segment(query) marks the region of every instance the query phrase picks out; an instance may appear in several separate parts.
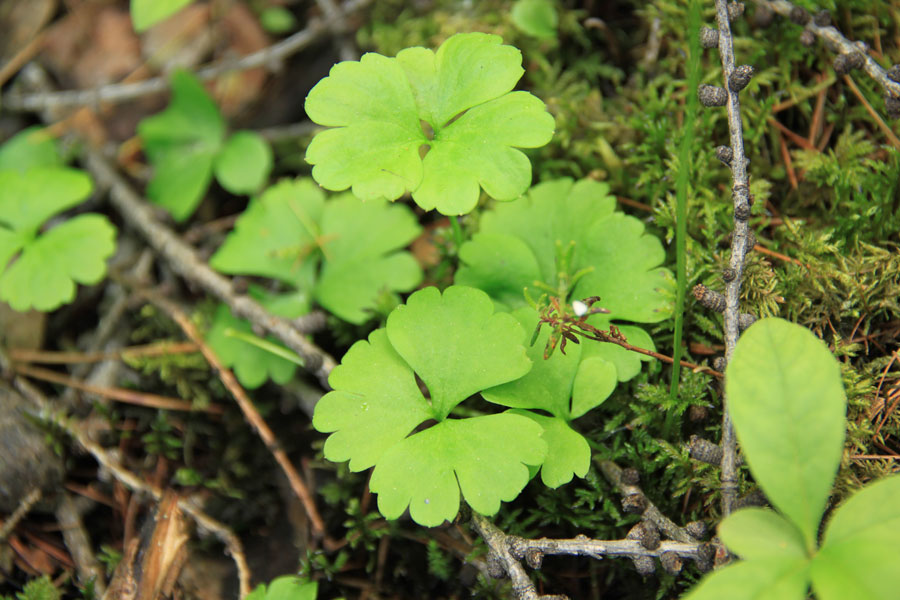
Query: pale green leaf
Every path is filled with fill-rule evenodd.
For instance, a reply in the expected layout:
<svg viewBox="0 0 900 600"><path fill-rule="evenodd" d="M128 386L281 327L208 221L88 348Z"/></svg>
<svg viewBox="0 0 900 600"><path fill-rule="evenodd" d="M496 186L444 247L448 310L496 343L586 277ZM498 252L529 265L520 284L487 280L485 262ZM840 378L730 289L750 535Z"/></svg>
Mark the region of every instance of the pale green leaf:
<svg viewBox="0 0 900 600"><path fill-rule="evenodd" d="M590 465L591 449L586 439L579 433L573 430L566 420L556 417L548 417L524 410L515 410L509 412L530 418L543 428L542 438L547 444L547 454L540 468L542 482L549 487L556 488L570 481L575 476L582 478L586 475Z"/></svg>
<svg viewBox="0 0 900 600"><path fill-rule="evenodd" d="M780 319L766 318L752 325L740 338L726 373L726 393L736 432L752 473L773 504L799 528L809 549L815 548L817 531L841 457L845 428L846 403L839 366L825 344L805 328Z"/></svg>
<svg viewBox="0 0 900 600"><path fill-rule="evenodd" d="M234 194L251 194L260 190L266 182L273 166L273 154L270 146L259 134L249 131L239 131L229 137L221 151L215 159L214 170L216 178L224 189Z"/></svg>
<svg viewBox="0 0 900 600"><path fill-rule="evenodd" d="M558 16L553 3L549 0L517 0L513 5L510 14L513 24L526 34L540 38L555 38L558 21Z"/></svg>
<svg viewBox="0 0 900 600"><path fill-rule="evenodd" d="M0 170L7 169L15 169L23 172L33 167L57 167L62 166L62 161L56 146L55 139L48 130L37 126L31 126L18 133L0 146Z"/></svg>
<svg viewBox="0 0 900 600"><path fill-rule="evenodd" d="M772 510L752 507L742 509L730 515L719 524L718 531L720 537L730 550L744 559L762 559L780 557L788 559L804 559L808 557L803 537L798 528L782 516Z"/></svg>
<svg viewBox="0 0 900 600"><path fill-rule="evenodd" d="M173 15L181 9L191 3L192 0L131 0L131 16L134 29L139 33L144 31L161 21Z"/></svg>
<svg viewBox="0 0 900 600"><path fill-rule="evenodd" d="M762 560L740 561L713 572L704 577L700 584L691 590L683 599L687 600L805 600L807 596L809 564L807 559L790 559L782 557Z"/></svg>
<svg viewBox="0 0 900 600"><path fill-rule="evenodd" d="M412 519L423 526L436 526L455 517L459 509L460 492L472 509L482 514L491 515L496 513L502 501L511 501L519 494L529 480L529 465L541 464L547 449L545 442L540 439L541 427L523 416L506 413L459 420L445 420L404 440L389 450L377 464L370 480L370 489L378 495L379 510L388 519L398 518L408 506Z"/></svg>

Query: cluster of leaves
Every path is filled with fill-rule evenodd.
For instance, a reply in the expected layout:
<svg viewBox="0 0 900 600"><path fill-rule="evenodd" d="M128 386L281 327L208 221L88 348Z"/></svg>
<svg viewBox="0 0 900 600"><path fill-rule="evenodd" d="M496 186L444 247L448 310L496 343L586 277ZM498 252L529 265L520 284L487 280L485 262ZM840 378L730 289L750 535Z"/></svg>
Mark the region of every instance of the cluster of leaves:
<svg viewBox="0 0 900 600"><path fill-rule="evenodd" d="M259 134L249 131L238 131L226 137L226 124L217 106L194 76L184 70L177 70L171 76L172 100L166 110L145 119L137 127L144 149L154 168L154 174L146 190L147 197L166 209L179 222L191 216L203 198L214 174L224 189L234 194L251 194L260 190L268 179L273 160L271 148Z"/></svg>
<svg viewBox="0 0 900 600"><path fill-rule="evenodd" d="M43 311L53 310L75 298L76 283L94 284L102 280L106 273L106 260L115 250L115 229L105 216L91 213L80 214L42 231L42 227L54 216L83 203L91 195L92 183L87 173L64 166L53 139L44 131L32 128L23 131L0 147L0 300L7 302L17 311L25 311L32 308Z"/></svg>

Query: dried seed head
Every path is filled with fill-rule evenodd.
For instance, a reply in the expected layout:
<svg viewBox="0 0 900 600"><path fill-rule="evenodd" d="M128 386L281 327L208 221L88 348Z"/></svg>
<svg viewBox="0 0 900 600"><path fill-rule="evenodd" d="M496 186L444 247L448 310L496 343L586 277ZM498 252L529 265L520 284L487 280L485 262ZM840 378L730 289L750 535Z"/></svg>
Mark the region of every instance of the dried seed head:
<svg viewBox="0 0 900 600"><path fill-rule="evenodd" d="M722 275L724 282L730 282L734 280L736 276L736 273L734 269L730 267L723 268Z"/></svg>
<svg viewBox="0 0 900 600"><path fill-rule="evenodd" d="M816 40L815 35L808 29L804 29L799 38L802 45L806 47L810 47L814 45Z"/></svg>
<svg viewBox="0 0 900 600"><path fill-rule="evenodd" d="M639 539L643 548L650 550L655 550L660 547L661 540L660 533L656 525L650 521L644 520L640 525L640 535Z"/></svg>
<svg viewBox="0 0 900 600"><path fill-rule="evenodd" d="M707 107L713 107L724 106L727 101L727 93L725 89L717 86L702 84L698 88L698 96L701 103L702 104Z"/></svg>
<svg viewBox="0 0 900 600"><path fill-rule="evenodd" d="M841 54L835 57L833 64L834 69L839 75L847 75L851 70L861 68L864 63L864 58L859 52L852 52L845 54Z"/></svg>
<svg viewBox="0 0 900 600"><path fill-rule="evenodd" d="M900 99L894 97L886 94L885 99L885 103L886 111L890 119L900 119Z"/></svg>
<svg viewBox="0 0 900 600"><path fill-rule="evenodd" d="M732 22L739 18L744 14L745 10L745 6L743 2L730 2L727 7L728 17L730 22Z"/></svg>
<svg viewBox="0 0 900 600"><path fill-rule="evenodd" d="M756 5L753 21L755 26L761 28L766 28L770 26L774 20L775 14L773 10L767 5Z"/></svg>
<svg viewBox="0 0 900 600"><path fill-rule="evenodd" d="M896 64L887 70L887 74L888 78L897 83L900 83L900 64Z"/></svg>
<svg viewBox="0 0 900 600"><path fill-rule="evenodd" d="M663 552L660 556L660 561L661 565L666 572L675 575L679 574L683 566L683 559L674 552Z"/></svg>
<svg viewBox="0 0 900 600"><path fill-rule="evenodd" d="M816 13L813 20L815 24L820 27L826 27L831 25L831 13L827 10L821 10Z"/></svg>
<svg viewBox="0 0 900 600"><path fill-rule="evenodd" d="M735 92L739 92L747 86L755 72L754 66L746 65L740 65L734 69L728 80L730 89Z"/></svg>
<svg viewBox="0 0 900 600"><path fill-rule="evenodd" d="M720 465L722 458L723 452L721 447L705 439L695 435L691 435L689 442L689 456L693 459L715 466Z"/></svg>
<svg viewBox="0 0 900 600"><path fill-rule="evenodd" d="M858 40L854 42L855 47L864 55L868 53L869 49L869 45L865 41L861 40Z"/></svg>
<svg viewBox="0 0 900 600"><path fill-rule="evenodd" d="M708 49L717 47L719 34L718 29L714 29L705 26L700 29L700 38L701 46Z"/></svg>
<svg viewBox="0 0 900 600"><path fill-rule="evenodd" d="M527 564L533 569L540 569L542 565L543 556L544 556L543 552L539 549L535 548L529 548L525 553L525 559Z"/></svg>
<svg viewBox="0 0 900 600"><path fill-rule="evenodd" d="M809 12L802 8L797 6L794 6L791 11L789 17L792 22L798 25L802 26L807 24L810 20L810 16Z"/></svg>
<svg viewBox="0 0 900 600"><path fill-rule="evenodd" d="M625 512L631 514L642 514L646 509L648 505L648 501L644 495L640 493L633 494L630 494L622 498L622 507Z"/></svg>
<svg viewBox="0 0 900 600"><path fill-rule="evenodd" d="M725 358L720 356L715 358L712 363L715 370L720 372L724 372L727 366L727 362Z"/></svg>
<svg viewBox="0 0 900 600"><path fill-rule="evenodd" d="M487 570L490 577L496 579L502 579L506 577L507 573L502 561L499 557L492 553L487 557Z"/></svg>
<svg viewBox="0 0 900 600"><path fill-rule="evenodd" d="M640 481L640 473L635 469L630 467L622 470L621 480L624 485L638 485Z"/></svg>
<svg viewBox="0 0 900 600"><path fill-rule="evenodd" d="M751 215L751 210L749 204L745 202L738 205L735 209L734 215L736 219L742 221L746 221L750 219Z"/></svg>
<svg viewBox="0 0 900 600"><path fill-rule="evenodd" d="M733 156L733 152L731 148L727 146L721 145L716 148L716 156L721 162L727 166L730 166Z"/></svg>
<svg viewBox="0 0 900 600"><path fill-rule="evenodd" d="M751 314L747 313L741 313L738 320L739 328L742 331L750 327L757 319L757 317Z"/></svg>
<svg viewBox="0 0 900 600"><path fill-rule="evenodd" d="M699 405L691 405L688 409L688 415L689 421L694 423L698 423L706 420L709 415L709 411L707 407Z"/></svg>
<svg viewBox="0 0 900 600"><path fill-rule="evenodd" d="M685 529L689 535L699 540L705 538L708 532L708 528L705 522L701 521L692 521L685 525Z"/></svg>
<svg viewBox="0 0 900 600"><path fill-rule="evenodd" d="M708 542L703 544L698 547L697 556L695 560L697 566L700 571L706 572L712 569L713 563L716 552L716 546Z"/></svg>
<svg viewBox="0 0 900 600"><path fill-rule="evenodd" d="M692 292L696 300L703 306L715 312L724 312L726 304L724 295L709 288L703 284L698 284L693 287Z"/></svg>

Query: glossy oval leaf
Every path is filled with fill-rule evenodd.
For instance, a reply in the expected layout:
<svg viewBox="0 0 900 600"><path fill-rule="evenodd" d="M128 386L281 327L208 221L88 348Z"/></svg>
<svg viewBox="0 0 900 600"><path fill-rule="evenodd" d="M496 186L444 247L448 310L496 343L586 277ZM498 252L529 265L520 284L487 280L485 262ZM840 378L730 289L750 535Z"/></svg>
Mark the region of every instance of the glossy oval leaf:
<svg viewBox="0 0 900 600"><path fill-rule="evenodd" d="M767 318L754 323L740 338L726 373L727 402L741 446L754 477L774 505L799 528L809 549L816 548L816 534L840 460L844 440L846 403L839 365L824 343L803 327L778 318Z"/></svg>

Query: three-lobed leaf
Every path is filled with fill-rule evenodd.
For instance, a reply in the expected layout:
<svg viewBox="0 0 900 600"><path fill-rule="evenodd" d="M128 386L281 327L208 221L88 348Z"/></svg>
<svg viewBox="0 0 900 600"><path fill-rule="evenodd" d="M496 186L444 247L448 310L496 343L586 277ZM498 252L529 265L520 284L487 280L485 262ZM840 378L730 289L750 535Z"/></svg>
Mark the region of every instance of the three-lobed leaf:
<svg viewBox="0 0 900 600"><path fill-rule="evenodd" d="M358 61L339 62L311 91L305 102L306 113L315 123L333 128L317 134L307 149L307 161L314 165L313 176L324 188L337 191L349 188L361 199L385 198L393 201L409 190L419 206L446 214L463 214L475 208L481 188L498 200L511 200L525 192L531 182L531 164L519 148L539 147L549 142L555 124L541 101L529 93L512 91L523 72L519 50L503 45L500 37L476 32L452 35L436 52L421 47L403 50L393 59L369 52ZM427 122L428 134L421 126Z"/></svg>
<svg viewBox="0 0 900 600"><path fill-rule="evenodd" d="M752 325L740 338L726 373L726 394L735 429L750 468L756 480L773 504L802 532L807 548L811 550L816 547L816 534L840 460L845 432L846 403L839 366L825 344L805 328L778 318L766 318Z"/></svg>
<svg viewBox="0 0 900 600"><path fill-rule="evenodd" d="M385 327L372 333L367 341L356 342L328 379L333 389L317 405L312 424L321 432L331 433L325 444L325 457L334 461L350 461L350 469L356 471L375 466L369 487L378 494L379 508L387 518L397 518L408 506L413 519L424 525L436 525L457 515L460 493L475 510L489 515L497 511L500 502L513 499L529 480L529 466L539 465L547 452L546 444L541 438L541 427L526 417L509 413L464 419L448 418L450 410L471 395L522 376L532 367L522 344L524 332L511 315L493 312L492 302L482 291L453 285L442 293L431 287L412 294L405 305L392 312ZM422 431L411 433L429 419L438 422ZM417 376L427 387L427 395L418 387Z"/></svg>
<svg viewBox="0 0 900 600"><path fill-rule="evenodd" d="M315 600L317 596L317 582L311 581L305 581L299 577L291 575L274 578L267 586L264 584L259 584L251 593L246 596L246 600Z"/></svg>
<svg viewBox="0 0 900 600"><path fill-rule="evenodd" d="M16 310L22 311L32 308L44 311L50 311L74 299L76 283L95 284L106 274L105 260L115 251L115 229L104 216L92 214L80 215L39 234L39 228L52 216L85 201L91 190L91 180L85 173L69 168L36 166L23 171L11 169L0 171L0 300L7 302Z"/></svg>
<svg viewBox="0 0 900 600"><path fill-rule="evenodd" d="M421 229L410 211L402 205L391 205L382 200L363 202L348 193L326 200L323 191L309 179L282 180L255 199L237 221L235 228L210 261L211 265L222 272L272 277L301 290L309 290L321 305L344 320L358 324L368 321L381 293L411 290L421 281L421 269L411 255L402 249L418 235Z"/></svg>

